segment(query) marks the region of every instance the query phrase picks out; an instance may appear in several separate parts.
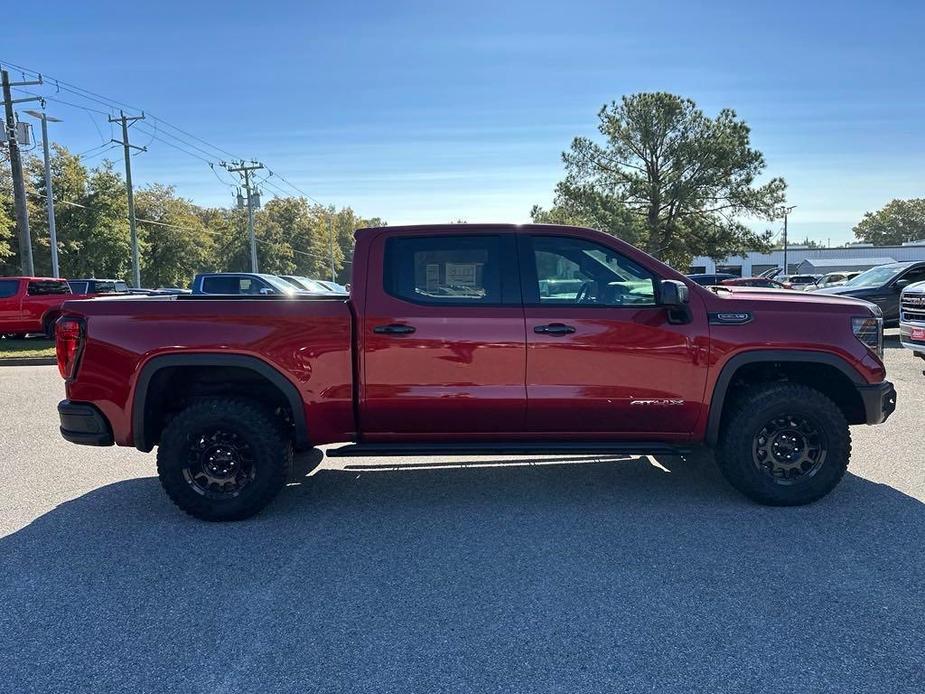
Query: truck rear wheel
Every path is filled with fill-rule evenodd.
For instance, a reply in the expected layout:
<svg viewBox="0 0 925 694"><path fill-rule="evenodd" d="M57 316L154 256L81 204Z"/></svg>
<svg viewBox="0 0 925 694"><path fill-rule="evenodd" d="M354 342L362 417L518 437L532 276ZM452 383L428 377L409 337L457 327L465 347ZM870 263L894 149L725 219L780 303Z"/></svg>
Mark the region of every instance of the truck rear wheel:
<svg viewBox="0 0 925 694"><path fill-rule="evenodd" d="M193 403L173 417L162 433L157 455L158 474L166 493L177 506L190 515L207 521L227 521L244 519L254 515L270 503L284 485L291 465L292 445L281 421L269 410L258 403L243 399L223 398L208 398Z"/></svg>
<svg viewBox="0 0 925 694"><path fill-rule="evenodd" d="M734 400L725 418L716 455L720 469L732 486L756 502L769 505L788 506L808 504L828 494L839 482L847 469L851 448L850 432L844 415L834 402L815 389L798 384L776 383L754 387Z"/></svg>

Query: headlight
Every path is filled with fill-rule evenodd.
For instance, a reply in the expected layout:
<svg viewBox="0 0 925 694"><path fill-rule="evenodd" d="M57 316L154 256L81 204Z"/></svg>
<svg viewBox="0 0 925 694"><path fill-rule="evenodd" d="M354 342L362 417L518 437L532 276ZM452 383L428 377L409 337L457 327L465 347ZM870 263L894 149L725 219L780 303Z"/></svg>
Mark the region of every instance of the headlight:
<svg viewBox="0 0 925 694"><path fill-rule="evenodd" d="M875 352L878 356L883 357L883 321L882 317L867 316L869 317L856 317L852 318L852 330L855 336L870 349Z"/></svg>

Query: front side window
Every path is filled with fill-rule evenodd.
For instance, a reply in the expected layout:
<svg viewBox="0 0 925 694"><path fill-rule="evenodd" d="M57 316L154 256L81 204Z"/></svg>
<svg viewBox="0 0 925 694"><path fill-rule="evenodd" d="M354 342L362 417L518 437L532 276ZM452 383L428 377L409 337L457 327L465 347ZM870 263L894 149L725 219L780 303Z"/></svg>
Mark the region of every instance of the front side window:
<svg viewBox="0 0 925 694"><path fill-rule="evenodd" d="M654 276L647 270L633 261L608 248L592 242L569 237L535 236L531 238L537 279L536 296L533 300L528 296L526 301L547 305L579 305L616 307L623 306L656 306Z"/></svg>
<svg viewBox="0 0 925 694"><path fill-rule="evenodd" d="M44 280L37 280L28 282L27 290L27 294L31 296L68 294L72 293L67 281Z"/></svg>
<svg viewBox="0 0 925 694"><path fill-rule="evenodd" d="M86 294L88 291L88 282L84 281L70 281L69 285L73 293L78 294Z"/></svg>
<svg viewBox="0 0 925 694"><path fill-rule="evenodd" d="M901 279L906 280L910 284L920 282L925 280L925 268L918 268L903 275Z"/></svg>
<svg viewBox="0 0 925 694"><path fill-rule="evenodd" d="M401 237L388 239L386 245L385 288L388 293L398 298L418 303L445 304L498 304L502 302L501 258L501 244L499 236L471 236Z"/></svg>
<svg viewBox="0 0 925 694"><path fill-rule="evenodd" d="M19 286L19 280L0 280L0 298L5 298L13 296L17 293Z"/></svg>

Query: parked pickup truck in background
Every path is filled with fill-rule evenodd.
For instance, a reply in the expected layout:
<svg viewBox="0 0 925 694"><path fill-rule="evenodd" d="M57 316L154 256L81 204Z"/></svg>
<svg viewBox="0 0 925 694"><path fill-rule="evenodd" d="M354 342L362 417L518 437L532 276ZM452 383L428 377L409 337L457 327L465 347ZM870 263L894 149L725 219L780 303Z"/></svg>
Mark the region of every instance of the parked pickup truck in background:
<svg viewBox="0 0 925 694"><path fill-rule="evenodd" d="M340 442L328 456L569 452L574 453L680 454L701 443L712 447L729 483L758 503L781 505L807 504L828 493L844 475L850 454L849 425L882 423L895 409L896 397L882 363L882 322L878 308L857 299L736 287L704 288L642 252L604 233L562 225L466 225L369 228L357 232L349 297L300 295L194 296L68 302L57 329L58 360L68 396L59 406L62 435L73 443L157 448L158 475L169 497L187 513L209 520L243 519L262 509L284 485L293 450Z"/></svg>
<svg viewBox="0 0 925 694"><path fill-rule="evenodd" d="M68 280L72 293L80 295L92 296L116 294L128 294L132 292L124 280L88 278L86 279L76 279Z"/></svg>
<svg viewBox="0 0 925 694"><path fill-rule="evenodd" d="M54 336L54 323L60 314L62 305L66 299L73 298L71 290L66 280L53 278L31 277L0 277L0 333L23 338L27 333L43 333L50 337Z"/></svg>
<svg viewBox="0 0 925 694"><path fill-rule="evenodd" d="M916 356L925 359L925 281L907 286L902 292L900 306L900 338L903 346L912 350Z"/></svg>

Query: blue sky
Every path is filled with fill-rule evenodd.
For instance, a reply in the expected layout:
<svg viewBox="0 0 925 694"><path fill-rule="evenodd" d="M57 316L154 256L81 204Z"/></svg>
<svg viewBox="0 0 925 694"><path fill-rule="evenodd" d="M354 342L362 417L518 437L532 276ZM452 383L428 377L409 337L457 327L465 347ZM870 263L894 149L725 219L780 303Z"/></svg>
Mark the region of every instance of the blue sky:
<svg viewBox="0 0 925 694"><path fill-rule="evenodd" d="M901 2L577 2L269 2L88 2L17 3L8 20L0 57L142 108L238 156L258 159L315 198L399 223L466 221L528 221L532 204L548 205L562 170L560 155L575 135L594 135L599 106L635 91L666 90L692 98L709 114L730 106L752 126L753 142L767 156L768 173L788 180L793 236L845 242L859 217L896 197L925 196L925 2ZM231 192L204 163L153 138L153 120L132 131L133 141L150 148L132 161L136 182L174 183L180 193L202 204L230 204ZM48 112L64 118L51 135L78 153L110 139L107 117L49 101ZM75 96L46 87L43 93L76 102ZM154 136L170 140L162 125ZM121 165L118 149L108 153ZM106 111L100 103L79 102Z"/></svg>

